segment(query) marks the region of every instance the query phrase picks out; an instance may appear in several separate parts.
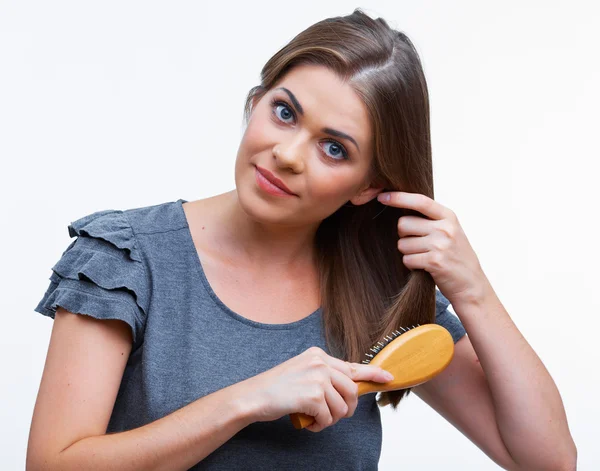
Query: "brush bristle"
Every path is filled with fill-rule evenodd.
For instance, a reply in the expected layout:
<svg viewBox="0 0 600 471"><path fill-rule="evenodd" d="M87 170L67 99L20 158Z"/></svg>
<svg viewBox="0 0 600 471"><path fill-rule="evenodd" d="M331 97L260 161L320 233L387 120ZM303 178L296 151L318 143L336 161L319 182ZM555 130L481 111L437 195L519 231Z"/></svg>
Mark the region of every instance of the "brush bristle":
<svg viewBox="0 0 600 471"><path fill-rule="evenodd" d="M400 336L405 333L415 328L420 326L420 324L409 327L399 327L403 331L396 330L386 336L380 341L370 347L369 351L373 353L365 353L366 359L361 362L364 364L369 364L382 349L392 341Z"/></svg>

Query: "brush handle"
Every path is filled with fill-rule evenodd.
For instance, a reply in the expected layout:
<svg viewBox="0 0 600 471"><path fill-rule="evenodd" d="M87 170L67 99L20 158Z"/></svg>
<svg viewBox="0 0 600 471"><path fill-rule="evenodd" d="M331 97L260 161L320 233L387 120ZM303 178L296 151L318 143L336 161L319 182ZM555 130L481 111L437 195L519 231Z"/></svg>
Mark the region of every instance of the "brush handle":
<svg viewBox="0 0 600 471"><path fill-rule="evenodd" d="M299 430L309 426L315 422L314 417L303 413L294 413L290 414L291 421L295 428Z"/></svg>

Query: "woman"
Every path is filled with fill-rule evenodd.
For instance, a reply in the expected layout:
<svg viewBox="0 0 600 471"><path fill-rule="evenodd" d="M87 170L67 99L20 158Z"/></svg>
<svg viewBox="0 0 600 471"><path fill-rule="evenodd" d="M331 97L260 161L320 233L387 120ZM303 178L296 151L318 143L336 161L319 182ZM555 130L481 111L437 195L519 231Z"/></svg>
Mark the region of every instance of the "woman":
<svg viewBox="0 0 600 471"><path fill-rule="evenodd" d="M419 58L408 37L356 9L351 15L324 20L303 31L270 59L263 69L261 85L251 90L246 105L246 128L235 163L235 190L199 201L180 200L137 209L97 211L71 223L68 234L75 238L53 268L50 285L35 311L55 319L46 363L32 422L28 451L28 469L376 469L382 444L379 406L396 406L410 389L357 397L355 380L389 381L380 368L360 363L371 344L399 327L435 322L449 329L455 342L455 355L449 366L433 380L411 389L505 469L575 469L576 452L556 386L497 298L453 212L434 200L428 94ZM304 411L317 419L307 430L294 430L287 414Z"/></svg>

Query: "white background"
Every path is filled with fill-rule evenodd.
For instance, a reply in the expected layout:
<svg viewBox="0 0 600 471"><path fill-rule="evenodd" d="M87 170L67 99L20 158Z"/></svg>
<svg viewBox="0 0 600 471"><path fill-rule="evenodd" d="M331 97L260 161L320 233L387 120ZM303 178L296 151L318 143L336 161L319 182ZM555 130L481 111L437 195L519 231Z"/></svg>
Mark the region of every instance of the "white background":
<svg viewBox="0 0 600 471"><path fill-rule="evenodd" d="M0 440L2 470L23 469L30 423L53 323L33 310L49 284L50 269L70 242L67 224L96 210L140 207L183 198L193 200L234 189L234 160L242 133L242 104L249 89L259 83L259 71L268 58L300 31L326 17L349 14L357 6L408 34L421 55L430 90L436 200L455 212L504 306L544 363L559 387L578 449L580 470L600 469L598 387L599 272L598 227L600 68L600 18L597 2L502 1L319 2L229 2L155 1L52 2L0 1L0 63L1 251L2 327L1 331ZM397 413L382 408L384 436L380 470L499 470L487 456L416 396L402 402Z"/></svg>

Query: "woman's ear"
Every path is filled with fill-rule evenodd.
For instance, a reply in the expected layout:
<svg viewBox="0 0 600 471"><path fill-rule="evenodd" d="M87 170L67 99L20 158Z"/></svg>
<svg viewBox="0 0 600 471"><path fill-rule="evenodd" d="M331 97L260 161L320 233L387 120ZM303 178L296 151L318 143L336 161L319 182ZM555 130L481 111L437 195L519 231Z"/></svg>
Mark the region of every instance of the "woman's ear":
<svg viewBox="0 0 600 471"><path fill-rule="evenodd" d="M361 205L366 204L382 192L386 191L387 181L383 176L372 167L371 167L367 175L363 181L361 189L356 193L356 195L349 200L353 205Z"/></svg>
<svg viewBox="0 0 600 471"><path fill-rule="evenodd" d="M378 186L370 186L362 191L354 197L349 200L354 205L361 205L366 203L377 197L377 195L385 190L385 188Z"/></svg>

